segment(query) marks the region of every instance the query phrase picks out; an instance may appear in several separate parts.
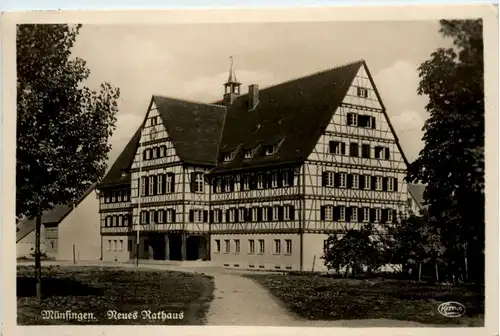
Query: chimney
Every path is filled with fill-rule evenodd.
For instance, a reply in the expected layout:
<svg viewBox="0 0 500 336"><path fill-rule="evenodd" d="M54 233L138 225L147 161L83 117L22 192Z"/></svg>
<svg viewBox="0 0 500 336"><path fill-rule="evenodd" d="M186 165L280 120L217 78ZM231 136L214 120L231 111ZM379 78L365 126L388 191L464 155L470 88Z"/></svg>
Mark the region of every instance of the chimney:
<svg viewBox="0 0 500 336"><path fill-rule="evenodd" d="M258 104L259 100L259 92L258 85L256 84L251 84L253 85L249 85L248 94L248 106L249 110L251 110L255 109Z"/></svg>

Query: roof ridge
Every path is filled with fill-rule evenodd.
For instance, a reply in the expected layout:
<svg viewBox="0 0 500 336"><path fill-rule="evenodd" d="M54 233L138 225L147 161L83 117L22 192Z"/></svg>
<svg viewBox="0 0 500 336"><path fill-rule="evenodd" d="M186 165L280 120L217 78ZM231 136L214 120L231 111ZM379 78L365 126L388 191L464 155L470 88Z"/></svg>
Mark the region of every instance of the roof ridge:
<svg viewBox="0 0 500 336"><path fill-rule="evenodd" d="M200 101L192 100L184 98L170 96L158 95L153 95L153 98L157 97L160 98L176 100L178 101L204 105L215 107L224 107L226 106L210 103L208 103Z"/></svg>
<svg viewBox="0 0 500 336"><path fill-rule="evenodd" d="M289 83L295 81L311 77L324 73L342 68L358 63L365 62L365 60L363 59L359 59L354 61L349 62L329 68L321 70L315 71L315 72L299 76L274 84L260 88L259 91L275 87L281 85ZM249 95L246 93L239 96L238 97L238 98L245 95Z"/></svg>

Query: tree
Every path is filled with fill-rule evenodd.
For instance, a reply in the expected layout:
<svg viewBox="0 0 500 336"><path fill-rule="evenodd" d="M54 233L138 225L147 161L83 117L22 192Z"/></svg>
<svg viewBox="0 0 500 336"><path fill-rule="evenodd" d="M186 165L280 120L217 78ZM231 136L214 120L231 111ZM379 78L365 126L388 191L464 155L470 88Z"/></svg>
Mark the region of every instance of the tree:
<svg viewBox="0 0 500 336"><path fill-rule="evenodd" d="M102 178L105 172L107 156L110 149L108 141L115 128L119 89L113 87L108 83L101 84L99 93L84 86L83 82L91 74L84 60L71 57L71 50L81 27L58 24L17 25L17 136L16 169L16 216L25 216L31 219L36 217L36 233L35 264L37 283L37 296L41 300L40 230L43 211L51 210L56 205L72 203L79 197L95 182Z"/></svg>
<svg viewBox="0 0 500 336"><path fill-rule="evenodd" d="M430 116L424 126L424 147L417 158L408 168L407 181L423 183L427 185L424 197L429 206L429 219L439 227L442 241L446 248L445 259L450 263L464 262L467 269L467 258L472 257L477 268L473 271L476 280L483 281L484 272L484 108L482 20L441 20L441 34L445 37L453 39L454 48L439 49L431 54L431 58L423 63L418 69L420 79L418 95L427 95L429 99L426 109Z"/></svg>
<svg viewBox="0 0 500 336"><path fill-rule="evenodd" d="M333 234L328 237L325 245L325 249L323 257L325 266L329 269L335 269L339 270L345 267L345 277L354 276L362 269L365 268L370 272L376 270L382 265L386 263L383 245L378 241L372 233L372 229L369 225L364 227L360 230L350 229L341 235Z"/></svg>

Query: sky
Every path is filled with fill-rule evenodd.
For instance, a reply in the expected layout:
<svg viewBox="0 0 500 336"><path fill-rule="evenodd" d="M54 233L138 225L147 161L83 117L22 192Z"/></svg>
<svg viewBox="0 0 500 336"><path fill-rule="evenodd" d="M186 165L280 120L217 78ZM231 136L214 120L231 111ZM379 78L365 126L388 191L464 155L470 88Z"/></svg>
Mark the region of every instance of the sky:
<svg viewBox="0 0 500 336"><path fill-rule="evenodd" d="M85 85L97 89L101 82L109 82L121 90L117 120L117 129L110 140L112 147L109 159L111 165L142 122L151 98L155 94L211 103L222 98L224 83L228 75L229 57L233 56L237 78L242 84L242 93L246 92L249 84L257 84L263 87L361 59L365 60L382 98L408 160L413 161L423 147L422 128L428 115L425 109L427 98L416 94L418 83L418 66L429 58L432 52L441 47L451 47L451 41L439 35L439 23L435 21L390 21L356 22L345 22L202 24L136 25L83 25L73 49L73 56L84 58L92 74Z"/></svg>

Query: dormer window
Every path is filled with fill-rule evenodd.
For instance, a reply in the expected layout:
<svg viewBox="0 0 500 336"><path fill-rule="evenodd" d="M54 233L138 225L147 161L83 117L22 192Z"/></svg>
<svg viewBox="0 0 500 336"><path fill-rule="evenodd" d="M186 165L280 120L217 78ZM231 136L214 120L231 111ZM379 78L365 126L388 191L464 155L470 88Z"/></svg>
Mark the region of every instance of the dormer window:
<svg viewBox="0 0 500 336"><path fill-rule="evenodd" d="M247 159L248 159L252 158L253 154L253 151L251 150L246 150L244 154L244 158Z"/></svg>
<svg viewBox="0 0 500 336"><path fill-rule="evenodd" d="M274 146L265 146L264 149L265 155L270 155L274 154Z"/></svg>
<svg viewBox="0 0 500 336"><path fill-rule="evenodd" d="M358 97L367 98L368 96L368 89L363 87L357 87L357 95Z"/></svg>
<svg viewBox="0 0 500 336"><path fill-rule="evenodd" d="M232 158L231 153L224 153L224 157L223 158L224 162L232 161L231 160Z"/></svg>

